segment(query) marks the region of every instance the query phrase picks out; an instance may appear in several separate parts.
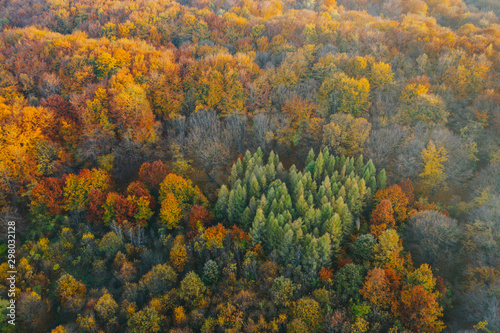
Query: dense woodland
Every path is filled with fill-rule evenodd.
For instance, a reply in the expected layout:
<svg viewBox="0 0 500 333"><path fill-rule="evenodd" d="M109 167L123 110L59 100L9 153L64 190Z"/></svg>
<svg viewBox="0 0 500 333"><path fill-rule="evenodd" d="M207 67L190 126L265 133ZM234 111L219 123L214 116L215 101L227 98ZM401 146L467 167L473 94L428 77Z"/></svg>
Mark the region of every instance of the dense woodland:
<svg viewBox="0 0 500 333"><path fill-rule="evenodd" d="M86 0L0 0L0 332L89 332L385 332L500 332L500 2L493 0L179 0L94 1ZM16 221L16 326L7 324L8 264L7 221Z"/></svg>

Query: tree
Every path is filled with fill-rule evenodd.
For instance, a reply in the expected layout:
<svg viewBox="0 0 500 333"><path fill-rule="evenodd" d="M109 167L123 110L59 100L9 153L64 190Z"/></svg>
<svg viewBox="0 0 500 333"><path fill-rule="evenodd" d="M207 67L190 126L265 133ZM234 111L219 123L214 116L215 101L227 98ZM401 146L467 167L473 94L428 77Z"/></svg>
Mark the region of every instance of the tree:
<svg viewBox="0 0 500 333"><path fill-rule="evenodd" d="M399 236L394 229L389 229L384 231L379 238L379 243L376 244L374 248L374 262L376 267L387 269L394 269L400 271L403 269L403 259L400 255L400 253L403 249L400 240Z"/></svg>
<svg viewBox="0 0 500 333"><path fill-rule="evenodd" d="M165 178L160 185L160 201L165 200L169 193L172 194L175 199L182 208L188 210L191 206L195 204L199 204L203 205L206 204L206 199L203 195L198 187L193 185L191 180L188 180L180 176L173 174L168 174Z"/></svg>
<svg viewBox="0 0 500 333"><path fill-rule="evenodd" d="M21 319L23 327L31 331L43 331L47 324L47 316L50 308L46 301L43 301L39 295L35 292L23 292L19 298L19 303L18 314Z"/></svg>
<svg viewBox="0 0 500 333"><path fill-rule="evenodd" d="M458 259L456 255L460 240L459 227L456 220L435 211L428 210L414 214L409 220L404 230L405 248L411 252L413 261L418 264L427 263L433 267L439 269L440 273L445 277L454 277Z"/></svg>
<svg viewBox="0 0 500 333"><path fill-rule="evenodd" d="M147 274L143 276L142 280L144 284L152 295L155 296L162 294L166 291L170 289L175 283L177 279L177 274L174 269L170 265L165 264L154 266Z"/></svg>
<svg viewBox="0 0 500 333"><path fill-rule="evenodd" d="M89 201L89 195L92 189L104 191L108 190L111 185L110 177L107 173L98 169L87 170L89 169L82 169L78 175L71 174L66 176L64 190L64 196L66 200L65 209L81 211L84 210Z"/></svg>
<svg viewBox="0 0 500 333"><path fill-rule="evenodd" d="M137 211L134 212L134 217L137 225L143 226L147 225L148 220L154 215L153 210L155 206L155 201L144 184L141 182L137 181L131 183L127 188L127 199L132 205L136 207Z"/></svg>
<svg viewBox="0 0 500 333"><path fill-rule="evenodd" d="M140 143L155 142L158 140L158 134L160 123L156 121L149 102L147 98L146 92L141 86L131 83L113 97L113 116L117 121L118 128L125 139Z"/></svg>
<svg viewBox="0 0 500 333"><path fill-rule="evenodd" d="M408 199L403 191L399 185L393 185L377 192L374 197L374 201L377 203L381 203L383 199L389 201L392 205L392 209L394 213L394 217L398 225L399 224L405 221L407 217L407 213ZM390 210L387 206L387 203L385 203L380 207L381 211L376 214L382 213L382 208L386 213L384 216L390 219Z"/></svg>
<svg viewBox="0 0 500 333"><path fill-rule="evenodd" d="M283 140L288 143L294 146L300 141L301 135L307 123L314 114L314 110L316 106L296 97L286 101L282 108L282 112L286 115L289 121L288 125L283 129Z"/></svg>
<svg viewBox="0 0 500 333"><path fill-rule="evenodd" d="M231 147L231 141L232 137L230 132L226 129L218 118L215 112L204 111L200 110L189 118L189 125L190 129L186 142L189 154L192 159L200 163L207 176L212 183L215 182L221 167L225 166L229 158L229 154ZM233 142L240 139L234 138Z"/></svg>
<svg viewBox="0 0 500 333"><path fill-rule="evenodd" d="M204 295L206 290L205 286L199 277L195 272L191 271L186 276L181 282L179 292L179 296L191 306L194 307L197 305Z"/></svg>
<svg viewBox="0 0 500 333"><path fill-rule="evenodd" d="M400 97L400 107L398 113L399 122L403 125L416 125L419 121L430 125L446 124L448 113L445 108L445 104L439 96L431 94L428 94L428 86L417 83L413 83L407 85L403 90Z"/></svg>
<svg viewBox="0 0 500 333"><path fill-rule="evenodd" d="M170 172L167 166L161 161L155 161L151 163L146 162L142 165L139 171L139 177L140 181L147 185L149 189L156 189L165 178Z"/></svg>
<svg viewBox="0 0 500 333"><path fill-rule="evenodd" d="M244 104L245 96L242 85L238 77L236 68L237 64L235 58L229 54L225 53L219 53L211 57L207 57L202 61L196 63L189 69L194 80L194 86L196 93L196 110L205 109L216 109L222 116L226 116L231 112L240 112L244 111Z"/></svg>
<svg viewBox="0 0 500 333"><path fill-rule="evenodd" d="M223 225L219 224L216 226L214 226L207 228L203 234L204 239L206 240L206 244L207 248L211 249L214 248L222 248L226 235L228 231Z"/></svg>
<svg viewBox="0 0 500 333"><path fill-rule="evenodd" d="M296 318L287 324L287 332L290 333L298 333L307 331L310 329L300 318Z"/></svg>
<svg viewBox="0 0 500 333"><path fill-rule="evenodd" d="M327 115L338 113L348 113L355 117L359 117L362 113L367 110L370 104L369 98L370 92L370 84L366 78L362 78L358 80L349 77L343 73L340 73L326 79L323 83L318 92L318 99L321 103L322 107Z"/></svg>
<svg viewBox="0 0 500 333"><path fill-rule="evenodd" d="M273 283L270 292L272 296L274 303L278 306L288 307L291 303L293 299L294 291L296 287L290 279L281 276L276 278Z"/></svg>
<svg viewBox="0 0 500 333"><path fill-rule="evenodd" d="M377 242L375 238L370 234L364 234L357 237L354 243L350 244L350 248L353 255L353 259L354 259L356 263L362 264L366 262L370 262L373 257L373 248Z"/></svg>
<svg viewBox="0 0 500 333"><path fill-rule="evenodd" d="M164 199L161 203L160 215L162 223L169 229L173 229L177 228L180 221L183 216L182 209L173 193L167 193Z"/></svg>
<svg viewBox="0 0 500 333"><path fill-rule="evenodd" d="M191 228L194 229L199 225L204 226L208 224L213 218L213 215L204 207L199 205L195 205L190 211L189 218L189 223L188 223Z"/></svg>
<svg viewBox="0 0 500 333"><path fill-rule="evenodd" d="M382 200L376 207L372 212L370 220L370 229L374 235L378 237L383 231L389 227L395 228L394 210L393 210L391 201L387 200Z"/></svg>
<svg viewBox="0 0 500 333"><path fill-rule="evenodd" d="M196 205L191 208L189 215L188 225L191 230L188 234L188 238L196 236L201 229L207 225L213 219L213 215L204 207Z"/></svg>
<svg viewBox="0 0 500 333"><path fill-rule="evenodd" d="M363 283L364 267L350 263L341 268L334 276L334 284L336 287L337 292L339 296L344 301L348 301L352 299L356 300L359 299L359 291Z"/></svg>
<svg viewBox="0 0 500 333"><path fill-rule="evenodd" d="M164 319L163 316L159 315L156 310L150 307L147 307L142 310L138 312L131 316L127 323L131 333L145 333L149 332L153 333L160 332L161 328L161 323Z"/></svg>
<svg viewBox="0 0 500 333"><path fill-rule="evenodd" d="M64 200L63 192L64 180L52 177L48 177L38 184L33 188L30 194L32 199L30 206L45 205L46 207L52 215L56 215L60 214L63 210Z"/></svg>
<svg viewBox="0 0 500 333"><path fill-rule="evenodd" d="M331 122L323 126L323 132L322 143L330 148L334 153L341 155L354 156L362 152L364 145L367 140L370 133L371 125L365 118L355 118L348 114L336 114L330 117Z"/></svg>
<svg viewBox="0 0 500 333"><path fill-rule="evenodd" d="M105 205L107 197L107 193L104 192L98 189L92 189L89 194L89 198L88 203L86 208L87 216L88 220L98 224L104 223L103 218L104 220L105 209L102 207Z"/></svg>
<svg viewBox="0 0 500 333"><path fill-rule="evenodd" d="M390 288L390 284L386 274L385 270L380 268L374 268L373 270L369 271L366 277L364 282L363 287L360 291L360 293L363 297L365 299L374 305L383 309L387 309L390 307L392 298L392 292L393 292Z"/></svg>
<svg viewBox="0 0 500 333"><path fill-rule="evenodd" d="M219 267L217 263L213 260L208 260L205 264L203 270L203 280L210 285L215 283L218 281L219 277Z"/></svg>
<svg viewBox="0 0 500 333"><path fill-rule="evenodd" d="M95 309L100 318L101 318L106 321L108 321L113 318L118 308L118 305L113 298L113 296L106 291L105 291L103 295L101 296L97 302Z"/></svg>
<svg viewBox="0 0 500 333"><path fill-rule="evenodd" d="M394 75L390 66L390 65L383 62L378 62L372 64L367 77L373 90L380 88L383 88L392 82Z"/></svg>
<svg viewBox="0 0 500 333"><path fill-rule="evenodd" d="M113 192L112 192L107 195L106 201L103 206L104 210L104 215L103 219L106 224L110 224L113 220L115 222L120 226L131 227L135 227L135 224L133 222L133 218L137 212L137 207L132 201L128 200L123 195Z"/></svg>
<svg viewBox="0 0 500 333"><path fill-rule="evenodd" d="M301 320L311 332L315 332L318 330L321 323L322 312L318 302L310 298L306 297L303 297L297 301L293 309L293 316Z"/></svg>
<svg viewBox="0 0 500 333"><path fill-rule="evenodd" d="M0 146L2 153L0 156L0 170L9 178L16 181L34 181L39 175L36 158L35 157L36 145L40 142L47 139L47 131L52 122L52 115L47 109L30 107L18 107L20 106L9 107L5 106L2 111L2 115L0 119Z"/></svg>
<svg viewBox="0 0 500 333"><path fill-rule="evenodd" d="M180 113L184 100L184 96L181 83L180 68L179 64L175 62L174 55L170 52L164 52L159 60L161 71L155 71L151 72L147 91L150 98L153 109L156 115L161 116L163 119L168 120L175 118Z"/></svg>
<svg viewBox="0 0 500 333"><path fill-rule="evenodd" d="M394 304L394 310L397 316L404 326L413 331L440 332L444 329L444 323L438 319L442 316L442 309L437 302L435 294L428 292L420 285L416 285L416 286L405 288L401 293L400 299Z"/></svg>
<svg viewBox="0 0 500 333"><path fill-rule="evenodd" d="M59 301L64 309L68 311L77 312L83 305L86 298L86 288L84 284L76 280L72 275L68 274L63 274L57 281L57 286L56 293L58 297Z"/></svg>
<svg viewBox="0 0 500 333"><path fill-rule="evenodd" d="M446 179L446 174L444 171L444 167L443 163L448 160L448 153L444 147L437 148L432 139L428 144L426 148L422 150L422 156L424 167L423 172L419 174L422 181L422 184L427 193L433 193L437 188L441 187Z"/></svg>
<svg viewBox="0 0 500 333"><path fill-rule="evenodd" d="M407 277L408 284L413 285L421 285L425 290L429 292L433 292L436 286L436 278L433 277L432 271L428 264L422 264L419 268L408 274Z"/></svg>
<svg viewBox="0 0 500 333"><path fill-rule="evenodd" d="M99 241L98 246L99 250L104 252L108 258L111 258L115 256L117 252L121 249L123 245L123 241L122 240L115 232L111 231L104 235L100 242Z"/></svg>
<svg viewBox="0 0 500 333"><path fill-rule="evenodd" d="M262 242L263 235L265 231L266 222L262 208L258 208L251 228L249 232L250 235L255 245L256 244L261 244Z"/></svg>
<svg viewBox="0 0 500 333"><path fill-rule="evenodd" d="M181 272L183 271L187 260L187 254L184 237L183 235L178 235L175 239L172 247L170 251L170 264L176 271Z"/></svg>

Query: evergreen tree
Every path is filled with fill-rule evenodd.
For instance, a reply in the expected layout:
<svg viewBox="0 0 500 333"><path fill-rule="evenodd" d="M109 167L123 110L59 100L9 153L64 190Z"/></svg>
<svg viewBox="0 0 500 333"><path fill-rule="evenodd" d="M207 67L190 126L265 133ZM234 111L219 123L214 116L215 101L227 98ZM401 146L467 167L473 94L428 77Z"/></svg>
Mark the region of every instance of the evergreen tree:
<svg viewBox="0 0 500 333"><path fill-rule="evenodd" d="M380 191L381 190L385 189L387 183L385 169L384 169L382 170L381 170L377 178L377 187Z"/></svg>
<svg viewBox="0 0 500 333"><path fill-rule="evenodd" d="M258 208L253 222L250 231L250 235L254 244L262 244L266 227L266 218L265 218L263 210L260 208Z"/></svg>
<svg viewBox="0 0 500 333"><path fill-rule="evenodd" d="M226 185L222 185L218 193L218 199L215 206L214 211L217 218L221 220L225 220L227 217L228 202L229 198L229 193L228 189Z"/></svg>

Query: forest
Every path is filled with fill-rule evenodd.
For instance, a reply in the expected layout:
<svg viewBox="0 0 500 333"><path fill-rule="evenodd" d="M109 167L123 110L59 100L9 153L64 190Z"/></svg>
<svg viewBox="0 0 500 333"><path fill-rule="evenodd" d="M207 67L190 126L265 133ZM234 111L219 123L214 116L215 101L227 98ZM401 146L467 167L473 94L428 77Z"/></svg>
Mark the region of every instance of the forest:
<svg viewBox="0 0 500 333"><path fill-rule="evenodd" d="M69 333L311 332L318 333L500 332L500 1L493 0L0 0L0 333L30 332Z"/></svg>

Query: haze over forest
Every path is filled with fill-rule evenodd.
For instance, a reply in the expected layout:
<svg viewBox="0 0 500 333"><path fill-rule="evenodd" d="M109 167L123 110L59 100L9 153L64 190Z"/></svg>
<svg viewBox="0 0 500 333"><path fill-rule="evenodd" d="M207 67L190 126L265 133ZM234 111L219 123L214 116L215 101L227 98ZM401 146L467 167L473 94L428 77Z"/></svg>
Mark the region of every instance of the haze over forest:
<svg viewBox="0 0 500 333"><path fill-rule="evenodd" d="M182 0L28 0L0 0L0 333L27 332L76 333L124 332L137 333L300 332L351 333L374 332L500 332L500 0ZM15 304L15 326L10 321L11 304ZM17 271L14 285L8 278Z"/></svg>

